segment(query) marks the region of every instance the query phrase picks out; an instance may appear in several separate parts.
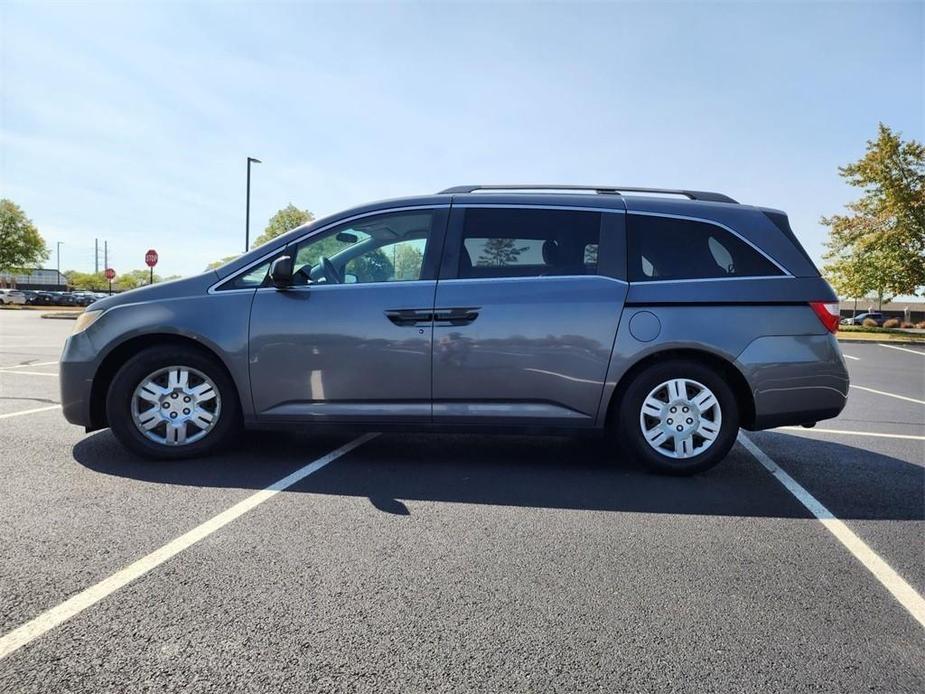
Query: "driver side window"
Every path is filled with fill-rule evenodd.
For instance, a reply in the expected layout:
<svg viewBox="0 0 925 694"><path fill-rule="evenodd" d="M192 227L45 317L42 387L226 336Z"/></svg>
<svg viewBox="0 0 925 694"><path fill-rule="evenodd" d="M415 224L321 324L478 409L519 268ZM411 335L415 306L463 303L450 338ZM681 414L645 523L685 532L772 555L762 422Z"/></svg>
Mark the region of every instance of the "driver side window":
<svg viewBox="0 0 925 694"><path fill-rule="evenodd" d="M368 235L341 228L337 228L310 238L300 243L294 256L293 273L293 285L304 285L312 283L337 283L337 277L328 278L325 274L323 260L337 258L340 253L354 245L368 239Z"/></svg>
<svg viewBox="0 0 925 694"><path fill-rule="evenodd" d="M298 245L293 255L293 284L297 286L311 284L358 284L419 280L434 215L432 210L417 210L412 212L395 213L365 217L337 227L305 240Z"/></svg>
<svg viewBox="0 0 925 694"><path fill-rule="evenodd" d="M423 262L426 239L413 239L377 247L350 260L345 264L347 280L359 283L403 281L411 281L420 279Z"/></svg>

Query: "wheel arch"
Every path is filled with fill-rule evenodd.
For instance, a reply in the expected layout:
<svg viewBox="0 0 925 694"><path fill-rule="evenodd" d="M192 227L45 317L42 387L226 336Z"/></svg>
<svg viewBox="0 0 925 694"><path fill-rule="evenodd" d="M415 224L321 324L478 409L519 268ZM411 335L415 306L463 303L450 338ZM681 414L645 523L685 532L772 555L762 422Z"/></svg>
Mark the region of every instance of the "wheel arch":
<svg viewBox="0 0 925 694"><path fill-rule="evenodd" d="M243 408L244 404L241 400L241 394L237 384L228 366L217 352L201 342L189 337L172 333L150 333L131 337L115 347L104 357L94 375L90 397L90 431L105 428L108 424L106 413L106 397L113 379L121 367L135 354L150 347L170 345L188 347L214 360L225 373L235 390L234 394Z"/></svg>
<svg viewBox="0 0 925 694"><path fill-rule="evenodd" d="M612 394L608 404L605 425L611 427L621 400L629 385L637 375L652 365L671 359L681 359L695 361L715 370L723 376L731 386L739 412L740 425L747 429L753 426L755 419L755 405L754 398L746 378L733 362L715 353L693 348L671 348L650 353L635 363L623 373Z"/></svg>

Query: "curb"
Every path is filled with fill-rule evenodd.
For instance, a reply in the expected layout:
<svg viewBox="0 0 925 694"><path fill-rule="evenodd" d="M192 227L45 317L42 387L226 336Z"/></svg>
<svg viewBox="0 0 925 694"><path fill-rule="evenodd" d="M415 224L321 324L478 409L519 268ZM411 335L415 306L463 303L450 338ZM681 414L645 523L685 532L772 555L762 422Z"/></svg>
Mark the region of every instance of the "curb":
<svg viewBox="0 0 925 694"><path fill-rule="evenodd" d="M837 341L840 342L858 344L877 344L881 342L885 344L914 345L925 345L925 340L904 340L874 339L852 338L847 338L837 337Z"/></svg>
<svg viewBox="0 0 925 694"><path fill-rule="evenodd" d="M14 305L13 305L0 305L0 310L23 311L62 311L60 312L82 311L84 307L63 306L59 307L51 306Z"/></svg>

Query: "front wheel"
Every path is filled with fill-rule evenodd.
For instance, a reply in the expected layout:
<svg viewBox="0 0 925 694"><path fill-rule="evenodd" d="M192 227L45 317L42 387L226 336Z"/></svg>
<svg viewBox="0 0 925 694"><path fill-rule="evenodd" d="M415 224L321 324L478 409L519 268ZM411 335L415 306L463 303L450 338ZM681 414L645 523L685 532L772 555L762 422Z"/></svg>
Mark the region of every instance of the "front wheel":
<svg viewBox="0 0 925 694"><path fill-rule="evenodd" d="M111 429L122 444L139 455L159 459L176 459L206 455L225 443L238 427L240 410L234 385L224 369L212 358L196 350L180 346L146 348L126 362L117 373L110 386L106 402L107 416Z"/></svg>
<svg viewBox="0 0 925 694"><path fill-rule="evenodd" d="M618 419L618 435L634 455L652 469L672 474L693 474L713 467L725 457L734 443L739 425L739 416L734 395L722 376L712 369L700 363L686 360L674 360L647 368L633 379L619 404Z"/></svg>

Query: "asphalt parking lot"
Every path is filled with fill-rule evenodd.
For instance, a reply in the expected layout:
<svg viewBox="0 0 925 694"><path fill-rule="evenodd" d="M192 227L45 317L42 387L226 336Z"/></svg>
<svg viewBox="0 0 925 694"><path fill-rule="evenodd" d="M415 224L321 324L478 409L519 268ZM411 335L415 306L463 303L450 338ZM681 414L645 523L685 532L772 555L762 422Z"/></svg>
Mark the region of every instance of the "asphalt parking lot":
<svg viewBox="0 0 925 694"><path fill-rule="evenodd" d="M854 386L845 412L813 429L749 433L722 465L696 478L678 479L652 476L588 439L387 434L373 437L253 433L224 456L173 464L142 463L124 451L107 430L87 435L64 421L58 407L56 361L71 321L40 319L37 312L0 312L0 692L182 691L486 691L509 692L721 691L922 692L925 675L925 348L843 344ZM301 478L275 495L265 489L296 471ZM820 522L798 498L832 512ZM325 455L350 442L356 446L337 457Z"/></svg>

